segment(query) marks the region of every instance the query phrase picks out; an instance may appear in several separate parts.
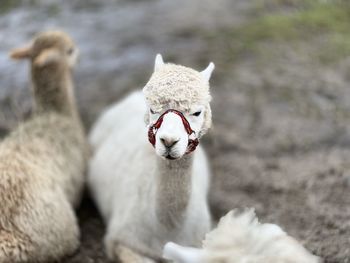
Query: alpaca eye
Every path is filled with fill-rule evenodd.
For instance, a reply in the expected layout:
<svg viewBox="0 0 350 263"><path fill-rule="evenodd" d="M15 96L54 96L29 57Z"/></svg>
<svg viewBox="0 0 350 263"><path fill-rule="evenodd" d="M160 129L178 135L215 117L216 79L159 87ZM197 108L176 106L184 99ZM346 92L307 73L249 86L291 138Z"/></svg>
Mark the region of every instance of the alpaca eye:
<svg viewBox="0 0 350 263"><path fill-rule="evenodd" d="M151 114L155 114L155 110L154 112L150 107L150 112Z"/></svg>
<svg viewBox="0 0 350 263"><path fill-rule="evenodd" d="M201 112L202 111L198 111L192 114L192 115L197 117L200 116Z"/></svg>
<svg viewBox="0 0 350 263"><path fill-rule="evenodd" d="M72 55L73 51L74 53L74 48L69 48L71 49L68 49L67 53L68 55Z"/></svg>

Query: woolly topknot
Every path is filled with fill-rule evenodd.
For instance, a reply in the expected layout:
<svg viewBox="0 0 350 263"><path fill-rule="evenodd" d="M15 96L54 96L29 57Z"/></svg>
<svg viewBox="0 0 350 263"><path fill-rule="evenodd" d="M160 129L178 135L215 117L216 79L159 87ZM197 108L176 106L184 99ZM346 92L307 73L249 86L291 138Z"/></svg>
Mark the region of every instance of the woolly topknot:
<svg viewBox="0 0 350 263"><path fill-rule="evenodd" d="M200 104L201 105L208 105L211 99L209 88L209 84L198 71L179 65L169 64L165 64L155 71L152 75L149 81L144 88L144 93L148 104L153 110L161 112L167 109L172 108L185 112L190 111L191 106Z"/></svg>

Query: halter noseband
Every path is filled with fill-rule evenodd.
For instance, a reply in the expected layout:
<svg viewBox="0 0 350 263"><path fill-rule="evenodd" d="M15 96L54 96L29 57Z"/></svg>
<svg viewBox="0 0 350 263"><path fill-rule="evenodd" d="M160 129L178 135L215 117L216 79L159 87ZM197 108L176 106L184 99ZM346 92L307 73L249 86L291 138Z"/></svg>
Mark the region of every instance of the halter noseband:
<svg viewBox="0 0 350 263"><path fill-rule="evenodd" d="M156 138L156 134L158 130L161 126L163 121L163 119L166 114L171 112L177 114L181 119L185 129L189 137L188 142L186 153L187 154L188 154L195 150L199 142L198 138L194 137L194 139L190 138L193 133L194 136L195 132L192 129L189 122L188 121L184 115L179 111L173 109L169 109L162 114L154 124L149 127L148 134L148 138L150 143L155 147Z"/></svg>

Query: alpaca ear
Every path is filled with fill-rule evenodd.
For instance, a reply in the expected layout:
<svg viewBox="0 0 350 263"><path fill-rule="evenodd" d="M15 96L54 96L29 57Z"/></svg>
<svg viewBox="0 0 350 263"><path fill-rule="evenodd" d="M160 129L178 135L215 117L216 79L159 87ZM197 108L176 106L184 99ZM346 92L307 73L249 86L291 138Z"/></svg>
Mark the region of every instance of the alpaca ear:
<svg viewBox="0 0 350 263"><path fill-rule="evenodd" d="M176 263L202 263L203 261L203 250L195 248L185 247L183 247L171 242L169 242L164 246L163 251L163 258L165 259L174 261Z"/></svg>
<svg viewBox="0 0 350 263"><path fill-rule="evenodd" d="M201 71L200 73L204 78L206 81L210 81L209 80L213 71L215 67L214 63L212 62L210 62L208 66L205 70Z"/></svg>
<svg viewBox="0 0 350 263"><path fill-rule="evenodd" d="M27 59L31 57L32 51L32 46L30 45L24 47L18 48L15 49L10 52L10 57L13 59Z"/></svg>
<svg viewBox="0 0 350 263"><path fill-rule="evenodd" d="M161 54L157 54L155 59L154 70L155 71L159 70L164 64L164 62Z"/></svg>
<svg viewBox="0 0 350 263"><path fill-rule="evenodd" d="M59 60L61 55L57 49L49 48L44 50L39 54L39 55L34 61L34 65L41 67L57 61Z"/></svg>

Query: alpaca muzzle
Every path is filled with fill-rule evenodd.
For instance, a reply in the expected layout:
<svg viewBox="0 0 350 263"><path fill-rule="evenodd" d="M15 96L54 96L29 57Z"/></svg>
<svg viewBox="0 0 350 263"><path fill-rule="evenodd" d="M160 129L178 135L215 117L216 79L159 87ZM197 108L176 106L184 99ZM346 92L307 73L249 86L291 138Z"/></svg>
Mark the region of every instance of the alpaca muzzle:
<svg viewBox="0 0 350 263"><path fill-rule="evenodd" d="M163 122L164 116L169 113L174 113L178 115L181 119L185 129L188 135L188 143L187 148L185 154L189 154L195 150L199 143L199 141L191 127L190 124L184 115L179 111L173 109L169 109L162 114L154 124L149 127L148 134L148 138L150 143L155 147L156 139L156 134Z"/></svg>

